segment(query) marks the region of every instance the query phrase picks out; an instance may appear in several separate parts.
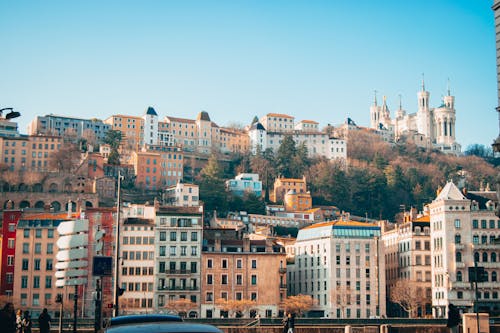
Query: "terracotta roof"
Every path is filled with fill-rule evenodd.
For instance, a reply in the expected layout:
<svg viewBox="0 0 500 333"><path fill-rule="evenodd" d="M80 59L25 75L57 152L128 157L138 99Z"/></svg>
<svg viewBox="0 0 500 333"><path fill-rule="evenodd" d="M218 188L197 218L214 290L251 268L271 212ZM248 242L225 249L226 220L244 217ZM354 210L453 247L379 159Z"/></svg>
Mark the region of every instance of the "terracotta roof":
<svg viewBox="0 0 500 333"><path fill-rule="evenodd" d="M195 123L195 120L191 119L181 118L167 116L163 119L166 121L174 122L191 123Z"/></svg>
<svg viewBox="0 0 500 333"><path fill-rule="evenodd" d="M306 123L315 124L319 124L318 122L311 120L303 120L299 122L302 123Z"/></svg>
<svg viewBox="0 0 500 333"><path fill-rule="evenodd" d="M269 113L265 116L270 117L276 117L289 118L293 118L295 117L284 114L274 113Z"/></svg>

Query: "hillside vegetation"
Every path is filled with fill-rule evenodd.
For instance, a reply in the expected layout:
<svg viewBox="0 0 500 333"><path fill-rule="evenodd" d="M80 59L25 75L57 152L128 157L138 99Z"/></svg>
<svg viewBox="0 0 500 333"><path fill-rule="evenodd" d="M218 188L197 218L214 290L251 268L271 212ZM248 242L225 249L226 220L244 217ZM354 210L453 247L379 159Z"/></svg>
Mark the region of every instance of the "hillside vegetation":
<svg viewBox="0 0 500 333"><path fill-rule="evenodd" d="M356 215L393 220L403 208L415 207L420 211L423 205L432 201L436 196L436 191L450 180L463 184L470 190L477 190L489 186L493 191L498 170L483 158L475 156L456 156L446 155L438 151L428 151L409 143L394 145L384 142L376 135L362 131L351 132L348 141L348 165L337 164L322 158L307 158L307 149L302 145L296 145L291 137L286 137L277 153L269 151L259 152L255 155L240 155L235 160L237 166L231 174L225 175L230 177L239 172L251 172L258 173L266 191L271 190L274 178L280 175L284 177L300 178L305 174L314 205L335 205L340 209Z"/></svg>

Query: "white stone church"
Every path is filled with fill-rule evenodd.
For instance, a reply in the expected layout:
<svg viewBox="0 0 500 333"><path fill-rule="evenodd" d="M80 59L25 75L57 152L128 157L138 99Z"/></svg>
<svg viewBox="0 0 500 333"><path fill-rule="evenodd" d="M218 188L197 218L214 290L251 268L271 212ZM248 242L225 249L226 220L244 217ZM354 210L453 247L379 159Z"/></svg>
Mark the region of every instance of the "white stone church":
<svg viewBox="0 0 500 333"><path fill-rule="evenodd" d="M429 108L429 101L430 93L426 91L424 82L422 80L422 90L417 93L418 99L418 109L416 113L409 114L403 109L400 101L399 108L395 113L395 117L392 118L384 96L382 105L377 105L377 100L375 95L374 103L370 108L370 126L380 132L389 132L394 142L403 141L412 141L417 145L429 149L437 149L445 153L458 155L461 154L461 145L456 142L455 129L456 113L454 105L454 101L455 97L450 95L450 90L447 91L447 95L443 97L442 103L439 107L433 108Z"/></svg>

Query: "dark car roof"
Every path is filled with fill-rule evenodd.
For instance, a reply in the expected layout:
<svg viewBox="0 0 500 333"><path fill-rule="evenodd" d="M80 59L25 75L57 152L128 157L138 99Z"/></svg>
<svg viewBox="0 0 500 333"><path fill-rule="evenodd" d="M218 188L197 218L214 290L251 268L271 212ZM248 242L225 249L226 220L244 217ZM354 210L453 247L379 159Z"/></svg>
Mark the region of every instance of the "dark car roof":
<svg viewBox="0 0 500 333"><path fill-rule="evenodd" d="M182 318L176 315L156 314L142 314L140 315L128 315L111 318L110 323L111 327L119 325L134 324L146 323L159 322L182 322Z"/></svg>
<svg viewBox="0 0 500 333"><path fill-rule="evenodd" d="M153 323L129 324L125 325L113 326L107 329L107 333L141 333L145 332L150 333L222 333L222 331L214 326L202 324L198 324L182 322L155 322Z"/></svg>

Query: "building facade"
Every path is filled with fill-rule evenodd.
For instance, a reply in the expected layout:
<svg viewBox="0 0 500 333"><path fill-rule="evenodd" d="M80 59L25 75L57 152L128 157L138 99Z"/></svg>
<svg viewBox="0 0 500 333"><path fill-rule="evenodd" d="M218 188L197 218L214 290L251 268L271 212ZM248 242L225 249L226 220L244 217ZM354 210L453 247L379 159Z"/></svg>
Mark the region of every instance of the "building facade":
<svg viewBox="0 0 500 333"><path fill-rule="evenodd" d="M385 316L386 312L385 299L385 265L383 247L380 237L380 228L377 224L338 220L340 221L317 223L299 230L294 248L295 257L293 265L288 265L288 290L291 295L304 294L309 295L316 300L316 304L310 312L313 316L333 318L369 318L373 316Z"/></svg>
<svg viewBox="0 0 500 333"><path fill-rule="evenodd" d="M174 186L167 187L165 191L163 200L166 205L178 206L187 207L199 206L199 186L197 185L179 182Z"/></svg>
<svg viewBox="0 0 500 333"><path fill-rule="evenodd" d="M155 238L154 299L155 308L160 309L167 307L169 303L180 299L189 299L194 306L186 312L189 317L199 317L200 313L201 257L203 222L203 207L184 207L162 206L156 210L155 224L156 228Z"/></svg>
<svg viewBox="0 0 500 333"><path fill-rule="evenodd" d="M496 193L492 191L460 191L454 183L448 182L433 202L429 205L430 213L432 264L432 271L434 275L432 282L432 301L434 316L439 317L446 316L447 307L452 303L466 311L473 311L473 306L475 299L475 294L471 288L471 272L478 266L485 270L483 282L478 283L477 304L479 310L497 314L500 310L500 305L498 276L500 267L499 255L500 221L495 214L495 209L497 204Z"/></svg>
<svg viewBox="0 0 500 333"><path fill-rule="evenodd" d="M234 179L226 180L226 187L229 191L238 196L242 196L246 193L253 193L258 197L262 197L262 181L259 180L259 175L251 173L242 173L237 175Z"/></svg>

